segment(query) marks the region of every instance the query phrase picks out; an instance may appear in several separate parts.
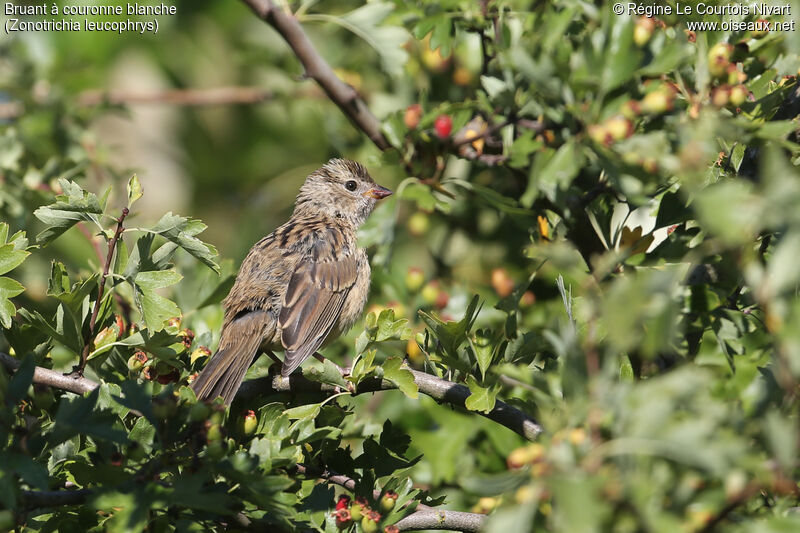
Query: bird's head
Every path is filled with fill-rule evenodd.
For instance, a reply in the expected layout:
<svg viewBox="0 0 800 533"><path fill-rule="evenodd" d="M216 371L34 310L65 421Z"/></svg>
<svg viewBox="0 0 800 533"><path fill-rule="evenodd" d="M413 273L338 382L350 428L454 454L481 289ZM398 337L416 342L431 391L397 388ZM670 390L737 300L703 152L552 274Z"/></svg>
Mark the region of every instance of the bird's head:
<svg viewBox="0 0 800 533"><path fill-rule="evenodd" d="M365 168L357 162L343 159L331 159L330 161L310 174L301 188L297 198L294 211L295 215L323 216L331 218L341 218L358 227L365 221L379 199L384 198L392 194L390 190L376 184Z"/></svg>

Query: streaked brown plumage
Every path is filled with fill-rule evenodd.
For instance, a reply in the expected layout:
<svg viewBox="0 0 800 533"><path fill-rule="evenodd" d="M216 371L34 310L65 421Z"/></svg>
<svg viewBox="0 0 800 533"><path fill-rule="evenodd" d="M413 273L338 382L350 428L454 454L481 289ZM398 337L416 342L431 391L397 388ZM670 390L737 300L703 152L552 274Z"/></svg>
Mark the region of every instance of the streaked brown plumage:
<svg viewBox="0 0 800 533"><path fill-rule="evenodd" d="M221 395L228 405L237 391L249 366L260 351L284 350L285 354L281 375L287 376L318 350L349 329L360 316L368 295L370 280L370 268L365 251L357 246L357 230L371 212L377 200L392 193L377 185L362 165L348 160L334 159L308 176L298 195L293 214L287 222L255 244L243 262L233 287L224 302L225 316L218 350L191 386L200 399L212 399Z"/></svg>

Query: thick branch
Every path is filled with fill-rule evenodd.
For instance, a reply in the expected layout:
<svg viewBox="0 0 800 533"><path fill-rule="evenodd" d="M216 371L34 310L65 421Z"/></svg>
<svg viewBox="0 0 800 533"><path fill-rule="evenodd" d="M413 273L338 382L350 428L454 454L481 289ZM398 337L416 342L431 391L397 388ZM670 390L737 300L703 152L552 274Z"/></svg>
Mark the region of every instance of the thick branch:
<svg viewBox="0 0 800 533"><path fill-rule="evenodd" d="M99 386L99 384L91 380L84 377L76 377L68 376L58 372L37 366L34 372L33 383L45 385L82 395L90 391ZM22 362L6 353L0 353L0 363L7 368L9 372L15 372Z"/></svg>
<svg viewBox="0 0 800 533"><path fill-rule="evenodd" d="M304 67L306 75L315 80L328 96L356 126L366 134L380 150L388 150L391 146L381 132L380 122L372 113L353 87L348 85L338 78L332 69L314 47L297 19L293 16L282 11L270 0L243 0L259 18L272 26L285 40Z"/></svg>
<svg viewBox="0 0 800 533"><path fill-rule="evenodd" d="M246 399L263 394L282 392L316 392L331 395L339 392L336 387L308 380L301 375L296 374L285 378L278 376L262 378L245 382L237 394L237 399ZM413 375L420 392L442 403L446 403L463 408L466 400L471 394L467 387L447 381L426 373L409 369ZM528 440L534 441L542 431L538 423L529 415L503 402L498 400L494 408L487 413L477 412L477 413L514 431ZM397 389L396 385L387 380L372 378L359 383L355 394Z"/></svg>
<svg viewBox="0 0 800 533"><path fill-rule="evenodd" d="M429 530L449 530L467 532L477 532L484 526L486 519L486 515L480 514L454 511L435 510L431 511L418 511L402 519L395 524L400 531Z"/></svg>
<svg viewBox="0 0 800 533"><path fill-rule="evenodd" d="M281 392L302 393L319 393L331 395L341 392L337 387L312 381L299 374L295 374L285 378L273 376L243 382L236 396L236 400L246 400L262 395ZM466 400L471 393L467 387L447 381L423 372L408 369L413 375L420 392L442 403L446 403L463 408ZM536 420L518 409L498 400L494 408L489 413L477 413L514 431L528 440L534 441L542 431ZM36 367L33 382L82 395L96 388L100 384L86 378L68 376L40 367ZM387 380L368 378L360 383L355 394L397 389L396 385ZM20 361L6 354L0 353L0 361L10 372L14 372L20 366Z"/></svg>

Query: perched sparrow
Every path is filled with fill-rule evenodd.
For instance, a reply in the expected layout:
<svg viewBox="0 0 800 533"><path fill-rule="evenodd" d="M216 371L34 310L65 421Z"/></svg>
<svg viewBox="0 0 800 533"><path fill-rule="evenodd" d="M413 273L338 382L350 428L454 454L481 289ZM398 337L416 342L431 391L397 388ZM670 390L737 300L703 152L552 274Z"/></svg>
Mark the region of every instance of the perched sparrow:
<svg viewBox="0 0 800 533"><path fill-rule="evenodd" d="M228 405L237 391L248 368L260 351L285 350L281 374L287 376L318 350L349 329L359 317L368 295L370 280L370 267L365 251L357 246L357 230L371 212L377 200L390 195L391 191L376 184L362 165L348 160L334 159L308 176L297 197L293 214L288 221L254 245L243 262L233 287L224 302L225 314L219 347L192 386L198 398L210 400L220 395Z"/></svg>

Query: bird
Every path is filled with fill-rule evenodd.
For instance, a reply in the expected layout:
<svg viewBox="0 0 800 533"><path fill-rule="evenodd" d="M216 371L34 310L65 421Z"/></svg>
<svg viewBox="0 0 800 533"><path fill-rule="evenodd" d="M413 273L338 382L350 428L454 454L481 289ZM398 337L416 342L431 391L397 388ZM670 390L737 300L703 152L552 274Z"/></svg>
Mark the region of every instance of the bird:
<svg viewBox="0 0 800 533"><path fill-rule="evenodd" d="M280 374L286 378L312 355L320 357L317 352L352 327L361 314L369 293L371 272L367 253L357 242L357 230L365 221L379 200L391 195L392 191L377 184L362 164L346 159L333 159L308 175L297 195L293 212L289 220L255 244L244 259L231 290L223 302L224 318L218 349L191 385L199 400L212 400L220 396L228 406L237 392L250 365L262 351L275 358L273 351L285 351Z"/></svg>

